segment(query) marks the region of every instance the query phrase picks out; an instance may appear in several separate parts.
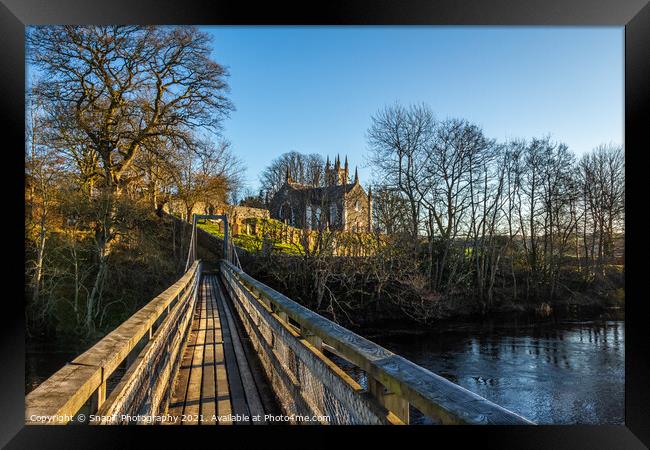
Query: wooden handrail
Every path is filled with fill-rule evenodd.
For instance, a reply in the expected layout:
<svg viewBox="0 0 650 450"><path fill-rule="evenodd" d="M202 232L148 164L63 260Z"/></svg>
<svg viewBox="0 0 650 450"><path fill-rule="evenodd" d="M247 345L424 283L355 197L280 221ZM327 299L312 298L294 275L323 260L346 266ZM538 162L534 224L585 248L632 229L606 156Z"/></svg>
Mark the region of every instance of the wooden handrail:
<svg viewBox="0 0 650 450"><path fill-rule="evenodd" d="M190 295L195 277L199 275L200 261L196 260L179 280L139 310L88 350L63 367L26 396L25 420L27 424L60 424L69 422L92 396L96 392L95 409L100 407L106 396L106 381L116 369L127 357L145 335L151 336L153 326L162 316L176 299Z"/></svg>
<svg viewBox="0 0 650 450"><path fill-rule="evenodd" d="M315 335L339 354L366 372L370 378L369 385L376 380L391 393L410 403L427 416L438 419L444 424L533 424L533 422L490 401L364 338L299 304L250 276L229 262L222 259L221 269L230 271L250 290L259 297L263 297L272 304L273 308L284 314L300 325L302 331Z"/></svg>

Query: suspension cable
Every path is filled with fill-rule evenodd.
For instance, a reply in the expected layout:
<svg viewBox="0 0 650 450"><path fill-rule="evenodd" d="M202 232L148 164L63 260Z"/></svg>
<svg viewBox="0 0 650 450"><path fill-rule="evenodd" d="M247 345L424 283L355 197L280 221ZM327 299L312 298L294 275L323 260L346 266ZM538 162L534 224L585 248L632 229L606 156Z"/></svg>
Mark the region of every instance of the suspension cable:
<svg viewBox="0 0 650 450"><path fill-rule="evenodd" d="M196 225L193 220L191 231L190 241L188 250L188 254L185 269L186 272L194 261L192 258L193 255L195 260L194 248L195 234L195 229Z"/></svg>

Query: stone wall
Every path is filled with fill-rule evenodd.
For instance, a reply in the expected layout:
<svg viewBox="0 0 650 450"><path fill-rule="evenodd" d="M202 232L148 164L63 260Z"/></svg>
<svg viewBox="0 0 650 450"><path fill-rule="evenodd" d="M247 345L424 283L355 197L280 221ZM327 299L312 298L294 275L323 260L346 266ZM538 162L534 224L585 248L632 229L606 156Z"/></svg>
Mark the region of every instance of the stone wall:
<svg viewBox="0 0 650 450"><path fill-rule="evenodd" d="M232 235L246 234L246 219L267 219L270 217L269 210L265 209L231 205L223 205L217 208L213 214L221 215L224 214L227 216Z"/></svg>
<svg viewBox="0 0 650 450"><path fill-rule="evenodd" d="M237 235L241 233L245 233L245 221L248 219L267 219L270 217L269 210L235 205L221 205L213 206L208 203L202 202L197 202L191 212L191 214L201 214L226 215L233 235ZM188 221L186 208L182 202L173 200L167 203L163 208L164 211L177 217L179 217L183 220Z"/></svg>
<svg viewBox="0 0 650 450"><path fill-rule="evenodd" d="M368 197L363 190L359 188L360 189L354 189L347 193L345 199L345 206L346 210L345 221L345 230L352 232L366 232L371 231L369 224L369 206Z"/></svg>

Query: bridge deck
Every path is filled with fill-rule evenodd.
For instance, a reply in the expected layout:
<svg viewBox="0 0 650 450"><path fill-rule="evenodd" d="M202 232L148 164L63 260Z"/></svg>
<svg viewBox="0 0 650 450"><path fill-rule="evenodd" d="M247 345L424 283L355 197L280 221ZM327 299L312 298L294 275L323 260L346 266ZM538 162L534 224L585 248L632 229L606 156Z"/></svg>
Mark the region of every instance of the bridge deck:
<svg viewBox="0 0 650 450"><path fill-rule="evenodd" d="M222 424L243 423L264 424L264 414L277 412L277 408L268 392L265 378L255 366L255 356L248 351L232 308L226 298L217 275L205 272L200 282L198 297L193 320L179 371L174 382L168 413L177 418L175 424ZM262 416L260 421L251 421L254 415Z"/></svg>

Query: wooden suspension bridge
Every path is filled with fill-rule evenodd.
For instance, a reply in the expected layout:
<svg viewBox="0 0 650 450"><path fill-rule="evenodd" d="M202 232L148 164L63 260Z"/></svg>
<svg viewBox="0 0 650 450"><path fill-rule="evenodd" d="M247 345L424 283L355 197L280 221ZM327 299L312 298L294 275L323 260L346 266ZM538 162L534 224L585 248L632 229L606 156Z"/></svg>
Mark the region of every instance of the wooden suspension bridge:
<svg viewBox="0 0 650 450"><path fill-rule="evenodd" d="M185 274L180 279L88 350L63 367L26 396L26 424L156 424L187 425L262 424L276 422L334 424L408 424L414 408L437 424L533 424L528 420L465 389L405 359L302 306L245 273L229 237L227 216L194 215ZM197 222L201 219L224 220L223 258L215 271L208 271L197 257ZM362 370L363 385L348 375L335 361L342 359Z"/></svg>

